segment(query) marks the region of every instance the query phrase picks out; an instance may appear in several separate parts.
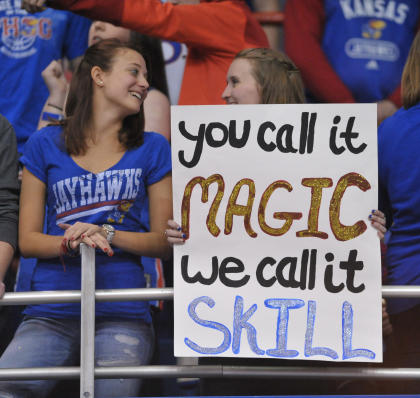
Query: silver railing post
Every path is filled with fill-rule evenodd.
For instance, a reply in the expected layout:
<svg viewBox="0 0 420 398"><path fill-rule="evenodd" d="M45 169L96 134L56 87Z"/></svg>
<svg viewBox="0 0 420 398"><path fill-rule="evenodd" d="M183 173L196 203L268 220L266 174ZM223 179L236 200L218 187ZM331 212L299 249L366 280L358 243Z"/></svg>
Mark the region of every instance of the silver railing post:
<svg viewBox="0 0 420 398"><path fill-rule="evenodd" d="M81 285L81 323L80 368L80 398L94 398L94 348L95 326L95 250L85 244L81 244L81 276L82 280Z"/></svg>

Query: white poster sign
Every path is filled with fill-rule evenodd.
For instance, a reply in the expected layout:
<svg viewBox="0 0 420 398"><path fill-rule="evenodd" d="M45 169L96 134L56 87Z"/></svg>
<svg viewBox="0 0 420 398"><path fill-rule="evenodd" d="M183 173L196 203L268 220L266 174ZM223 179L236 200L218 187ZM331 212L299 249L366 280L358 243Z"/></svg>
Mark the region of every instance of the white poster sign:
<svg viewBox="0 0 420 398"><path fill-rule="evenodd" d="M175 324L175 356L217 356L376 362L382 361L381 316L381 270L379 240L368 219L370 212L377 207L377 167L376 104L304 105L172 106L172 136L174 219L181 224L186 237L185 243L174 248Z"/></svg>

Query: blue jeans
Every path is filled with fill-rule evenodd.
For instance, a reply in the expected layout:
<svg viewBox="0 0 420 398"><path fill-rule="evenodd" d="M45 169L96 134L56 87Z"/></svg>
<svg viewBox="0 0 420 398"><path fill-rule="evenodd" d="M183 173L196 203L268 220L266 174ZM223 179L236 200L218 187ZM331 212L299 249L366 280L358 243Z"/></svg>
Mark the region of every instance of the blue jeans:
<svg viewBox="0 0 420 398"><path fill-rule="evenodd" d="M17 330L13 339L0 359L0 368L50 367L63 366L77 366L79 362L80 348L80 320L26 317ZM136 366L148 364L153 353L154 335L152 326L140 320L104 319L96 318L95 347L95 366L101 367L126 366ZM58 381L55 380L32 380L30 381L0 381L0 398L45 398ZM141 379L95 379L95 398L137 396L141 385Z"/></svg>

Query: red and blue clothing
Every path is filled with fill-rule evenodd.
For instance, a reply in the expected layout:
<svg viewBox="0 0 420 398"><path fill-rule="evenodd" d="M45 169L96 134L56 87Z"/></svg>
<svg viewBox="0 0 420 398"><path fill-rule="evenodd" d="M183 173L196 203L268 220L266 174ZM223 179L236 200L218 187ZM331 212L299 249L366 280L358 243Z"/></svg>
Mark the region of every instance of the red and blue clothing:
<svg viewBox="0 0 420 398"><path fill-rule="evenodd" d="M49 9L31 15L21 8L21 0L0 1L0 111L10 122L14 127L17 137L18 151L22 153L25 142L36 129L43 106L48 96L48 90L41 76L41 72L48 66L51 61L66 57L71 60L83 54L87 47L88 32L91 22L87 19L68 12Z"/></svg>
<svg viewBox="0 0 420 398"><path fill-rule="evenodd" d="M91 18L104 21L162 39L187 44L188 52L178 105L211 105L225 103L221 97L226 83L226 75L229 67L235 56L240 50L253 47L268 47L268 42L264 32L244 1L239 0L203 1L193 6L186 4L175 5L170 3L163 4L158 0L54 0L47 2L51 7L69 10Z"/></svg>
<svg viewBox="0 0 420 398"><path fill-rule="evenodd" d="M400 89L400 79L407 55L420 21L420 4L418 0L346 0L342 1L332 0L288 0L286 4L285 33L285 50L300 69L311 98L318 102L340 103L345 102L376 102L388 98L397 105L401 106Z"/></svg>

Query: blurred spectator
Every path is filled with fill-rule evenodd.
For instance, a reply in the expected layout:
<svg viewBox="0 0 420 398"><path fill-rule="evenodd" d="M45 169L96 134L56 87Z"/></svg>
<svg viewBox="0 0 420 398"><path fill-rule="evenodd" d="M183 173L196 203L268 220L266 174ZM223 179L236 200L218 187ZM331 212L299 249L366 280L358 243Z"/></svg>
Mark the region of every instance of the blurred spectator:
<svg viewBox="0 0 420 398"><path fill-rule="evenodd" d="M418 33L412 45L402 76L402 95L403 107L380 125L378 135L380 206L387 215L391 233L386 254L387 268L387 285L420 285L420 196L418 188L418 182L420 178L420 163L418 152L420 141L420 33ZM391 298L387 301L393 333L392 339L387 340L385 361L395 367L420 367L420 298ZM420 387L419 380L393 384L398 386L398 393L409 394L419 393ZM387 393L395 392L390 385Z"/></svg>
<svg viewBox="0 0 420 398"><path fill-rule="evenodd" d="M17 172L18 164L17 160L16 139L13 128L7 120L0 114L0 297L4 294L5 288L3 281L17 245L18 198L18 185Z"/></svg>
<svg viewBox="0 0 420 398"><path fill-rule="evenodd" d="M231 62L238 51L250 47L267 47L268 43L264 32L243 0L224 0L220 1L202 0L173 0L169 3L162 4L159 0L140 1L136 0L127 0L123 2L119 0L53 0L46 3L52 7L68 9L94 19L104 20L148 35L187 44L188 52L183 81L179 101L181 105L196 104L222 104L221 94L223 90L225 76ZM46 2L41 0L23 0L26 5L38 5Z"/></svg>
<svg viewBox="0 0 420 398"><path fill-rule="evenodd" d="M18 199L18 183L17 174L18 165L15 132L7 119L0 115L0 297L3 296L4 292L13 290L16 270L12 260L17 244ZM0 340L0 353L3 351L12 337L20 317L18 314L20 310L15 306L8 306L4 307L0 307L0 334L2 337Z"/></svg>
<svg viewBox="0 0 420 398"><path fill-rule="evenodd" d="M267 24L262 26L268 38L270 48L277 50L283 50L283 29L281 25L271 24ZM284 7L285 0L253 0L253 9L257 12L266 12L270 13L281 12Z"/></svg>
<svg viewBox="0 0 420 398"><path fill-rule="evenodd" d="M165 69L168 80L168 86L170 103L174 105L178 104L178 101L185 67L188 50L186 44L166 40L162 40L162 48L165 61Z"/></svg>
<svg viewBox="0 0 420 398"><path fill-rule="evenodd" d="M378 102L378 123L395 112L401 104L400 89L400 80L403 67L420 19L420 2L415 0L351 1L322 0L287 0L285 10L285 46L286 52L300 69L311 98L315 102L347 103L358 102Z"/></svg>
<svg viewBox="0 0 420 398"><path fill-rule="evenodd" d="M18 152L22 153L24 144L29 137L36 129L43 104L48 95L47 88L41 78L41 72L52 60L67 57L73 61L85 51L87 43L87 33L91 22L87 19L72 15L71 13L47 9L30 16L25 10L21 9L21 0L13 1L0 1L0 31L2 29L0 49L0 111L10 122L14 127L17 137Z"/></svg>
<svg viewBox="0 0 420 398"><path fill-rule="evenodd" d="M165 69L165 63L162 50L161 41L157 38L141 34L137 32L130 31L130 41L139 45L149 59L151 67L149 74L150 87L144 104L145 120L145 131L152 131L157 132L163 135L170 141L170 103L168 97L168 87Z"/></svg>

